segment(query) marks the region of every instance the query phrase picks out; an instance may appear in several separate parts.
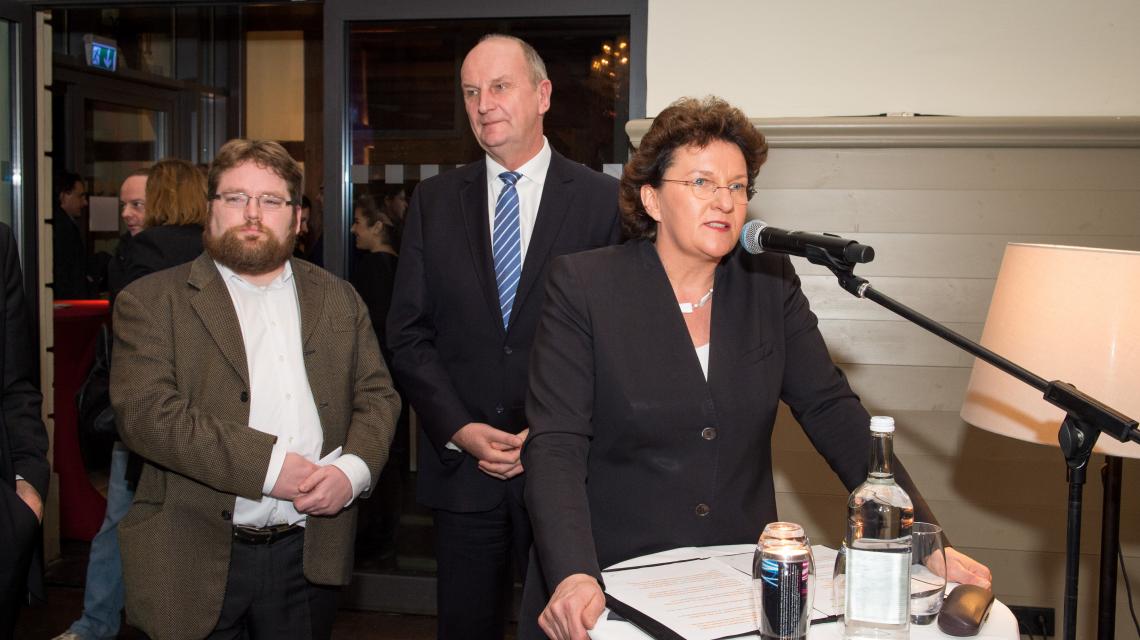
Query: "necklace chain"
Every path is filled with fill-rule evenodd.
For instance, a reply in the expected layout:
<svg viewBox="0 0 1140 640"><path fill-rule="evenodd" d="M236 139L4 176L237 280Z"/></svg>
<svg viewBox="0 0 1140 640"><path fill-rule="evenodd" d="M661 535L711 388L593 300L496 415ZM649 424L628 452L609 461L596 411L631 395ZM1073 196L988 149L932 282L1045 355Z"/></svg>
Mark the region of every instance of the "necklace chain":
<svg viewBox="0 0 1140 640"><path fill-rule="evenodd" d="M690 314L707 304L711 300L714 290L711 286L708 291L695 303L683 302L678 303L680 307L681 312L685 314Z"/></svg>

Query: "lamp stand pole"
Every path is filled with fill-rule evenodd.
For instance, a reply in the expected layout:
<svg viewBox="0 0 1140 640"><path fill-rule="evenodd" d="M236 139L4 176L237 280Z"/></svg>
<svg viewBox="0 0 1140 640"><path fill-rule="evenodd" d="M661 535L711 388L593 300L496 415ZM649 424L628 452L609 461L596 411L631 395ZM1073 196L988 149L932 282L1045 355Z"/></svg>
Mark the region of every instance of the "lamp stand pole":
<svg viewBox="0 0 1140 640"><path fill-rule="evenodd" d="M1113 640L1115 636L1115 608L1117 581L1117 555L1119 547L1120 508L1122 480L1122 458L1115 456L1106 456L1104 466L1101 471L1104 491L1102 517L1100 560L1100 582L1098 596L1098 640Z"/></svg>

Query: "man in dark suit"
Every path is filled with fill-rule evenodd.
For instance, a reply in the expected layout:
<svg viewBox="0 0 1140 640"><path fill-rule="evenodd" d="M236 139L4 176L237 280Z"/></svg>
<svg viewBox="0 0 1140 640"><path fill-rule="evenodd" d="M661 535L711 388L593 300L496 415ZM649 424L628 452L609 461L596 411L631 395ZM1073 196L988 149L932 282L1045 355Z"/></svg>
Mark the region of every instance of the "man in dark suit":
<svg viewBox="0 0 1140 640"><path fill-rule="evenodd" d="M0 370L3 374L3 385L0 389L0 531L0 612L0 637L10 637L21 603L26 597L29 573L37 544L50 471L47 460L48 438L41 416L41 397L36 378L35 352L28 311L24 300L23 283L15 239L10 228L0 222L0 277L4 288L0 301L0 332L4 336L0 348Z"/></svg>
<svg viewBox="0 0 1140 640"><path fill-rule="evenodd" d="M522 496L523 470L518 456L527 432L524 410L529 353L543 299L543 282L551 257L615 243L619 235L616 180L569 161L551 149L543 133L543 117L549 108L552 86L540 57L528 44L516 38L494 34L483 38L468 54L461 69L462 92L472 129L486 158L422 182L410 202L388 327L393 370L420 418L422 430L418 456L418 498L435 512L439 638L501 639L513 581L510 567L523 574L532 535Z"/></svg>
<svg viewBox="0 0 1140 640"><path fill-rule="evenodd" d="M88 205L87 188L80 175L70 172L63 172L55 177L53 186L56 202L52 219L53 235L53 293L56 300L88 298L91 293L87 270L87 253L83 233L79 225L83 211Z"/></svg>
<svg viewBox="0 0 1140 640"><path fill-rule="evenodd" d="M111 397L124 443L146 460L131 509L119 525L128 619L153 638L329 638L340 586L350 581L357 499L372 489L384 463L399 409L365 306L349 284L308 263L290 258L299 224L301 170L280 145L272 142L234 140L221 147L211 167L208 188L212 204L204 241L207 251L194 261L141 278L125 288L115 300Z"/></svg>

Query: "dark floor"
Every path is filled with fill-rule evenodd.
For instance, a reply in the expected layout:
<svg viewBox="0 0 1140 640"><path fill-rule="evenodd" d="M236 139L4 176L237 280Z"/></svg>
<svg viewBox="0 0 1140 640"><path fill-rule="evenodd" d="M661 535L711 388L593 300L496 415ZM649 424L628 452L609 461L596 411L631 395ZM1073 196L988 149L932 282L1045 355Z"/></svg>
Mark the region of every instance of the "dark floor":
<svg viewBox="0 0 1140 640"><path fill-rule="evenodd" d="M47 569L48 599L46 603L23 611L14 637L19 640L47 640L65 631L82 612L83 584L86 566L88 544L65 540L61 550L63 557ZM427 616L399 615L362 611L342 610L338 615L334 631L334 638L354 638L380 640L427 640L435 637L435 617ZM144 638L142 633L125 625L118 638L132 640Z"/></svg>

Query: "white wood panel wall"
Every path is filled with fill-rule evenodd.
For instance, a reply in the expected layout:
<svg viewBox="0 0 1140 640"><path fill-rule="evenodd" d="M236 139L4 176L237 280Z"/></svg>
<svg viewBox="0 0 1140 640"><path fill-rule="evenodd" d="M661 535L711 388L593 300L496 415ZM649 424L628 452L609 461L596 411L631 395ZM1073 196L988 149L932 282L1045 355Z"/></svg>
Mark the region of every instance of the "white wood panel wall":
<svg viewBox="0 0 1140 640"><path fill-rule="evenodd" d="M876 261L855 269L882 292L975 340L980 336L1004 249L1007 242L1044 242L1140 250L1140 119L1071 119L872 119L756 120L773 145L748 213L781 228L841 234L875 247ZM1058 449L1001 438L966 425L958 415L973 358L870 302L843 292L826 269L793 259L833 355L871 412L896 416L899 426L895 449L957 547L989 565L995 574L995 592L1005 603L1054 607L1061 623L1067 492L1064 461ZM780 517L803 523L814 540L834 546L842 537L846 492L785 410L778 421L774 450ZM1095 629L1100 527L1100 458L1094 458L1085 491L1079 637L1092 637ZM1126 460L1120 534L1132 588L1140 599L1140 460ZM1132 626L1122 577L1117 596L1117 636L1131 638ZM649 120L631 123L628 129L635 145L648 127Z"/></svg>

